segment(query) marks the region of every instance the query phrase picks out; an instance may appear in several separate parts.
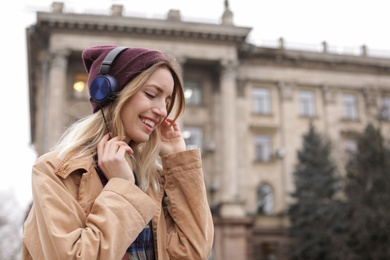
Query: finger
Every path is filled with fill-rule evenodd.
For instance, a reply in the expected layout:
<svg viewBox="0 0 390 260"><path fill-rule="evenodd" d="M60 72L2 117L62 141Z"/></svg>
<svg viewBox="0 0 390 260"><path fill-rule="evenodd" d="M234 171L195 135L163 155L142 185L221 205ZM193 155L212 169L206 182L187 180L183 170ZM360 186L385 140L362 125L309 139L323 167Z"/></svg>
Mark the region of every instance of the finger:
<svg viewBox="0 0 390 260"><path fill-rule="evenodd" d="M168 124L164 129L166 134L167 133L170 131L173 132L177 132L181 133L179 125L174 121L171 119L170 118L169 122L166 123Z"/></svg>
<svg viewBox="0 0 390 260"><path fill-rule="evenodd" d="M128 146L125 142L121 141L113 140L109 140L111 141L107 142L103 150L101 157L99 157L99 161L98 163L102 170L104 170L108 171L109 168L116 167L120 164L124 162L125 162L124 156L125 152L131 154L133 151L130 146Z"/></svg>
<svg viewBox="0 0 390 260"><path fill-rule="evenodd" d="M117 150L118 152L121 148L122 149L126 152L131 152L132 154L133 150L132 149L126 142L122 141L118 141L114 144L117 145Z"/></svg>
<svg viewBox="0 0 390 260"><path fill-rule="evenodd" d="M106 147L107 146L106 152L111 156L116 156L117 152L118 154L119 149L124 148L125 151L130 151L131 149L128 144L122 141L118 141L119 138L116 139L108 143L107 143Z"/></svg>
<svg viewBox="0 0 390 260"><path fill-rule="evenodd" d="M171 125L171 123L166 120L164 121L163 121L161 125L163 129L169 128Z"/></svg>
<svg viewBox="0 0 390 260"><path fill-rule="evenodd" d="M172 126L174 131L179 131L180 133L180 129L178 124L177 123L173 123Z"/></svg>
<svg viewBox="0 0 390 260"><path fill-rule="evenodd" d="M118 149L118 154L119 154L123 156L126 154L124 153L131 154L133 153L133 150L127 145L121 145Z"/></svg>

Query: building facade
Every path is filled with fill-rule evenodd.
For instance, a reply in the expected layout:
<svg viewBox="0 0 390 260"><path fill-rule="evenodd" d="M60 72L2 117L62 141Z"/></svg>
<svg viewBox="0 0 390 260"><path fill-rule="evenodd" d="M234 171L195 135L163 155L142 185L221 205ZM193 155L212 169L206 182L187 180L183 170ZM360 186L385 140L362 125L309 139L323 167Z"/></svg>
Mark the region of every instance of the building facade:
<svg viewBox="0 0 390 260"><path fill-rule="evenodd" d="M166 16L159 19L148 19L126 15L123 6L115 4L103 14L81 13L68 12L62 2L54 2L50 10L37 12L36 23L26 29L28 57L31 139L38 155L47 152L71 123L91 113L86 84L87 76L81 60L81 51L89 46L108 44L150 48L174 55L182 66L187 104L186 112L180 122L188 147L201 147L209 202L214 215L215 231L214 248L210 259L288 259L283 250L288 242L285 233L288 222L285 214L293 188L293 174L297 150L301 148L302 136L307 132L310 121L334 145L334 157L342 167L349 150L356 149L356 139L368 122L380 123L386 140L390 140L390 63L390 55L370 51L364 46L355 52L341 53L324 43L318 48L302 49L291 46L282 39L272 44L256 45L248 42L248 36L252 28L235 26L233 22L233 14L225 0L225 10L218 23L209 23L186 21L181 15L179 10L170 10Z"/></svg>

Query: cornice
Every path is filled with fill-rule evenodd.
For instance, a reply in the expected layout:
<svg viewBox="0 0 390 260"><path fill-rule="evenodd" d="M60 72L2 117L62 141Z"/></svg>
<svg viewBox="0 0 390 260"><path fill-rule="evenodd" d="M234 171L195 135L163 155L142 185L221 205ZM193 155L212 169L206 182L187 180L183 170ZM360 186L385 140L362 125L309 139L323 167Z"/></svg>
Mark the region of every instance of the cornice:
<svg viewBox="0 0 390 260"><path fill-rule="evenodd" d="M241 56L242 63L262 65L273 65L291 67L298 67L310 69L321 69L339 71L366 72L382 74L386 74L390 72L390 59L376 58L367 56L341 55L332 53L292 50L277 48L254 47L254 48L246 50Z"/></svg>
<svg viewBox="0 0 390 260"><path fill-rule="evenodd" d="M50 33L50 31L59 30L86 31L95 32L110 32L115 33L117 32L127 34L139 34L157 37L166 36L179 38L205 40L206 41L221 41L233 43L245 43L247 37L252 28L248 27L240 27L232 25L220 24L215 24L188 22L173 20L155 19L119 16L88 14L64 13L37 12L37 19L36 28L43 32Z"/></svg>

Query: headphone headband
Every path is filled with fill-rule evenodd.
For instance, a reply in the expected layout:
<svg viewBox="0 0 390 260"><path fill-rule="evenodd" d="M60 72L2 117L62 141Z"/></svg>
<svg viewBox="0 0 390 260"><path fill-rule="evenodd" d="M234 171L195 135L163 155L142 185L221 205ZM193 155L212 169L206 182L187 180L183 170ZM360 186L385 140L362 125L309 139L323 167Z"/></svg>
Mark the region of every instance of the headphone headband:
<svg viewBox="0 0 390 260"><path fill-rule="evenodd" d="M127 47L117 47L115 48L109 52L103 61L100 70L100 74L103 75L108 74L109 71L113 62L118 55L125 50L129 48Z"/></svg>

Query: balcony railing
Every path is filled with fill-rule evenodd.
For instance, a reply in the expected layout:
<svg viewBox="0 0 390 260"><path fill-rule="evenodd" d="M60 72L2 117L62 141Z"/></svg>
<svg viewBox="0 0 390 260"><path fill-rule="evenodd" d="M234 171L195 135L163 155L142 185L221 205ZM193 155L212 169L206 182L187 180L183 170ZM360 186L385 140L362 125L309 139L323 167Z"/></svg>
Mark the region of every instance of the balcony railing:
<svg viewBox="0 0 390 260"><path fill-rule="evenodd" d="M326 53L333 54L354 56L371 57L387 59L390 58L390 50L386 50L370 49L365 45L358 47L344 47L340 46L330 45L326 42L324 42L317 44L309 44L292 42L288 42L281 38L277 40L267 40L257 41L250 38L249 42L259 47L280 49L291 50L304 51L309 52Z"/></svg>

